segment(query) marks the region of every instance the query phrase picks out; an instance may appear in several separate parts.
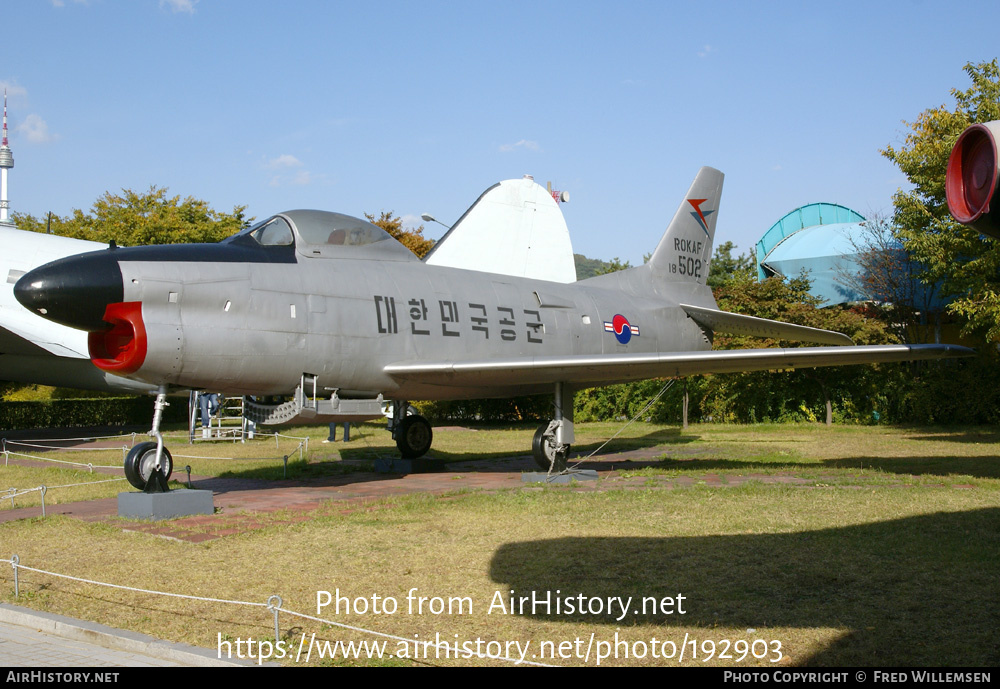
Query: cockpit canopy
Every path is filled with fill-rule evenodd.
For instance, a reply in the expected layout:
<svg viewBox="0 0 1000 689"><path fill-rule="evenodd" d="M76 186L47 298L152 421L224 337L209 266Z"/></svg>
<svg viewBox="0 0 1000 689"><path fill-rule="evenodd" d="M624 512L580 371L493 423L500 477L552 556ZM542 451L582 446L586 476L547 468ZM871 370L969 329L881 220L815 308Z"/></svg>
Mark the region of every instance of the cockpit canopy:
<svg viewBox="0 0 1000 689"><path fill-rule="evenodd" d="M315 210L291 210L271 217L242 232L242 236L248 236L262 246L296 246L299 252L308 256L372 257L406 259L418 260L415 255L396 241L386 231L367 221L340 213ZM344 247L352 247L346 251L338 251Z"/></svg>

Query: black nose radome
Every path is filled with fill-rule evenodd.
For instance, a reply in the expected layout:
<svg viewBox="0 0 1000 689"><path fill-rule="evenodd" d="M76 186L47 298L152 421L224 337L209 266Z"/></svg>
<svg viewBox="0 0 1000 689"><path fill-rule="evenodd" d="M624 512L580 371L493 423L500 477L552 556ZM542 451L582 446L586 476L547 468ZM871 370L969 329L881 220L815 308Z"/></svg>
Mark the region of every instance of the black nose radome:
<svg viewBox="0 0 1000 689"><path fill-rule="evenodd" d="M124 293L121 271L113 250L103 250L60 259L31 270L19 279L14 287L14 298L30 311L60 324L87 331L99 331L112 327L103 318L107 304L122 302Z"/></svg>

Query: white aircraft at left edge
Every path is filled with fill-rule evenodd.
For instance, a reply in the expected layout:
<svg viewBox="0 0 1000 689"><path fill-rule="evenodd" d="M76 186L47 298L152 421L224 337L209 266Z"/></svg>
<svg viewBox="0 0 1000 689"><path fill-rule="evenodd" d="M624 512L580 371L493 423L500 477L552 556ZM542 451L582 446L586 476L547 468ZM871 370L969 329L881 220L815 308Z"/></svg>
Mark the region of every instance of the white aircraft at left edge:
<svg viewBox="0 0 1000 689"><path fill-rule="evenodd" d="M144 392L155 391L155 386L115 375L93 366L88 352L86 333L48 320L22 306L15 300L13 292L14 283L29 270L56 259L105 248L105 244L20 230L11 225L0 224L0 244L4 249L0 264L0 272L6 280L0 292L0 380L101 391Z"/></svg>
<svg viewBox="0 0 1000 689"><path fill-rule="evenodd" d="M58 260L26 273L14 286L15 297L28 309L58 323L88 332L88 351L97 368L159 389L153 432L156 442L137 445L126 459L126 474L135 487L164 482L172 464L158 432L159 409L170 388L210 389L240 395L305 395L330 390L335 405L312 409L315 420L351 420L371 411L363 401L394 400L393 435L404 457L419 457L429 450L433 436L429 423L418 415L404 416L408 401L502 397L551 391L555 394L554 418L536 431L532 452L541 466L559 467L573 442L572 390L645 378L968 356L972 350L950 345L856 346L843 334L719 311L706 283L723 183L723 173L705 166L699 172L646 265L569 284L426 263L371 223L340 214L305 209L280 213L218 244L110 248ZM784 349L710 350L714 331L836 345Z"/></svg>

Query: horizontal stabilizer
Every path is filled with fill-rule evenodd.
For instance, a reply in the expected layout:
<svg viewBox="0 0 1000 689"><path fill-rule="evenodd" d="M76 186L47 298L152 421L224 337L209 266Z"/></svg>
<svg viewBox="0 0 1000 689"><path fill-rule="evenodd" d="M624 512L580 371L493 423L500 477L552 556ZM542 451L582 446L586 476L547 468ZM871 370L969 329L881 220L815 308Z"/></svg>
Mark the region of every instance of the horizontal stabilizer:
<svg viewBox="0 0 1000 689"><path fill-rule="evenodd" d="M532 357L472 361L402 362L385 366L384 371L395 379L456 388L486 386L499 389L530 377L533 386L565 381L586 385L606 384L660 377L683 377L702 374L805 368L858 364L900 362L972 356L974 351L962 346L929 344L925 345L881 345L721 350L681 352Z"/></svg>
<svg viewBox="0 0 1000 689"><path fill-rule="evenodd" d="M680 304L681 309L700 326L711 331L737 335L753 336L780 340L808 342L830 345L854 345L853 339L842 333L804 326L701 307L684 304Z"/></svg>

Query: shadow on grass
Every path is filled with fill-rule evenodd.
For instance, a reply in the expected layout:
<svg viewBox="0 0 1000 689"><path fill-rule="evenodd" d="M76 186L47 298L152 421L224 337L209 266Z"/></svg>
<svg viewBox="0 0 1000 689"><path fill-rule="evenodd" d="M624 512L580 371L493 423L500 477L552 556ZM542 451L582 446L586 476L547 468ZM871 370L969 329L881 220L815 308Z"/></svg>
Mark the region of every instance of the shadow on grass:
<svg viewBox="0 0 1000 689"><path fill-rule="evenodd" d="M908 436L907 440L922 441L939 441L978 444L995 444L1000 443L1000 431L967 430L960 432L944 429L936 434L925 429L914 429L917 434Z"/></svg>
<svg viewBox="0 0 1000 689"><path fill-rule="evenodd" d="M611 628L637 623L704 628L704 637L719 640L712 627L756 628L758 638L769 638L766 627L847 628L847 633L813 656L791 658L796 665L885 665L996 666L1000 660L1000 645L996 632L1000 625L1000 508L934 514L858 526L785 534L657 538L565 538L504 544L493 554L489 576L505 591L512 588L516 595L561 591L560 596L633 597L632 609L645 597L664 598L684 594L686 614L633 616L617 621L614 615L596 619L591 615L528 615L549 621L604 623Z"/></svg>
<svg viewBox="0 0 1000 689"><path fill-rule="evenodd" d="M821 465L833 469L855 469L876 470L894 474L928 476L929 475L945 477L956 476L969 476L979 478L1000 478L1000 457L930 456L926 457L898 457L894 458L874 457L861 457L830 460L824 460Z"/></svg>

